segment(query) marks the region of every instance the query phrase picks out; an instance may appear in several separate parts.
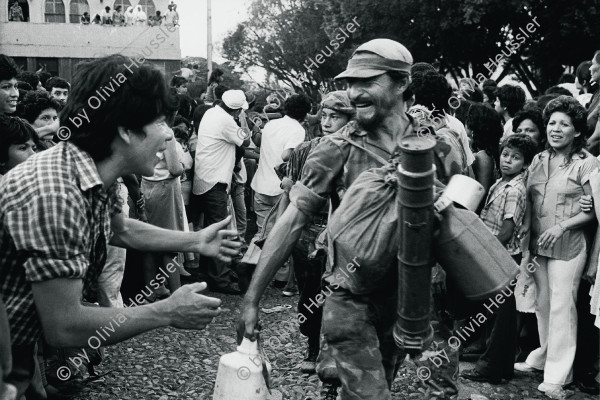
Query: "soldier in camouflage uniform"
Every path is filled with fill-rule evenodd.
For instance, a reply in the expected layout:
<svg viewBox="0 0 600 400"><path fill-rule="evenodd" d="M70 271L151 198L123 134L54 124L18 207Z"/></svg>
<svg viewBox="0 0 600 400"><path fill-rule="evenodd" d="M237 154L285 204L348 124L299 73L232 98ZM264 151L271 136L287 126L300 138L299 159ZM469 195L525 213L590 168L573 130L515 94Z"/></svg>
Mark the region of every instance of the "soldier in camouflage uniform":
<svg viewBox="0 0 600 400"><path fill-rule="evenodd" d="M238 327L238 334L242 331L246 337L255 338L258 319L258 302L278 269L288 258L304 227L311 221L311 217L320 211L330 198L332 211L338 207L345 188L349 187L360 174L368 169L381 167L386 160L398 155L398 144L402 137L416 133L418 126L406 112L403 95L410 82L410 68L413 62L411 53L400 43L387 39L376 39L359 46L348 63L348 68L336 79L346 79L348 84L347 93L356 110L356 118L338 132L323 138L306 160L300 180L295 183L290 192L290 205L276 223L265 243L251 283L244 300L242 314ZM405 356L404 352L395 345L392 332L396 317L397 295L397 279L391 279L374 293L359 296L344 288L344 283L338 275L330 272L343 266L329 265L325 277L325 285L316 303L324 303L322 332L327 341L327 349L335 360L342 387L342 400L391 400L391 384ZM451 399L456 395L456 363L438 368L430 361L443 354L441 350L422 357L421 363L433 373L424 380L430 384L426 399ZM396 273L396 263L389 266L392 274ZM445 339L438 340L437 345L445 346ZM345 138L357 143L363 148L352 145ZM436 152L437 156L444 156L445 152Z"/></svg>

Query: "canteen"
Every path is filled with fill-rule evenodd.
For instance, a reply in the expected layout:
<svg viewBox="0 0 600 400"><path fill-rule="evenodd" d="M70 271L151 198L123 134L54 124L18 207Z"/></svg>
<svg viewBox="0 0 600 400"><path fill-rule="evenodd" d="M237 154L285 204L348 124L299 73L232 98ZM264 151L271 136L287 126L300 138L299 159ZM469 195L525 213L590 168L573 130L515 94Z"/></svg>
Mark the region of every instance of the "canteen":
<svg viewBox="0 0 600 400"><path fill-rule="evenodd" d="M485 194L485 190L481 184L474 179L466 176L457 174L457 175L452 176L444 191L443 196L471 211L475 213Z"/></svg>
<svg viewBox="0 0 600 400"><path fill-rule="evenodd" d="M455 207L450 200L442 196L435 205L436 210L443 216L439 234L435 236L433 248L436 259L464 296L468 299L474 301L482 301L498 293L508 285L518 272L518 266L506 249L488 229L475 213L468 210Z"/></svg>
<svg viewBox="0 0 600 400"><path fill-rule="evenodd" d="M237 351L222 356L219 363L213 395L213 400L267 400L268 391L263 374L263 359L258 350L258 342L244 337L241 344L237 347ZM271 369L269 363L265 361L269 375Z"/></svg>

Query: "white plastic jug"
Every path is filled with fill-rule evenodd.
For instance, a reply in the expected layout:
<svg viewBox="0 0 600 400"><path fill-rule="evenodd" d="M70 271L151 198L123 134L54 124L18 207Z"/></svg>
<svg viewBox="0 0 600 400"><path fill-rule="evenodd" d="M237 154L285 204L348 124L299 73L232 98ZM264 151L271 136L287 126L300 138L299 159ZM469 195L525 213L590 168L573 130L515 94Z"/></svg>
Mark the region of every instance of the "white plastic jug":
<svg viewBox="0 0 600 400"><path fill-rule="evenodd" d="M213 400L266 400L268 392L263 374L262 359L258 351L257 342L244 338L240 346L238 346L236 352L223 355L220 359L213 395ZM270 364L266 362L267 368L270 374Z"/></svg>

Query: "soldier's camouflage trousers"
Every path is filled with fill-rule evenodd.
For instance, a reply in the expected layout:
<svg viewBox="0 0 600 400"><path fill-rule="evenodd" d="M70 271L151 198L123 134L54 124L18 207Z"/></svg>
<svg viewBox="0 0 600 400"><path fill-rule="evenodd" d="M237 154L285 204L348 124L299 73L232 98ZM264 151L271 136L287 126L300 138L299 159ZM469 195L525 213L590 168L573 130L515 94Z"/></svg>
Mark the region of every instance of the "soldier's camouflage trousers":
<svg viewBox="0 0 600 400"><path fill-rule="evenodd" d="M391 400L391 385L400 366L407 354L396 346L393 336L393 327L396 319L397 295L395 284L367 296L357 296L344 289L332 290L324 305L322 330L325 341L322 345L319 357L320 364L330 357L335 360L337 375L342 384L341 400ZM426 393L423 398L428 400L455 399L458 393L456 382L458 375L458 350L449 346L448 341L452 334L446 323L434 321L434 342L429 350L415 360L418 368L418 375L426 387Z"/></svg>

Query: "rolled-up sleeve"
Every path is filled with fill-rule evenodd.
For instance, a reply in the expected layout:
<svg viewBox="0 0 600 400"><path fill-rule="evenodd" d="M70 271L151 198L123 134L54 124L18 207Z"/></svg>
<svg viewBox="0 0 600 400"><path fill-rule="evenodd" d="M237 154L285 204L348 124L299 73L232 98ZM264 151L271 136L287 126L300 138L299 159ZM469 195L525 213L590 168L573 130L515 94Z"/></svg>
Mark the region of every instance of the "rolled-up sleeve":
<svg viewBox="0 0 600 400"><path fill-rule="evenodd" d="M591 173L597 173L599 169L600 165L600 161L592 156L587 156L583 161L578 171L578 180L582 186L589 181Z"/></svg>
<svg viewBox="0 0 600 400"><path fill-rule="evenodd" d="M336 178L342 174L345 161L342 150L328 138L324 138L320 142L313 150L308 157L302 171L300 179L292 188L290 192L290 202L296 206L299 210L309 215L319 212L325 205L333 189L333 183Z"/></svg>
<svg viewBox="0 0 600 400"><path fill-rule="evenodd" d="M86 272L89 261L86 256L85 245L86 230L88 224L80 207L67 193L44 193L34 197L20 207L9 212L5 216L5 227L13 239L15 247L18 251L24 252L29 255L24 264L26 279L30 282L39 282L59 278L83 278Z"/></svg>

